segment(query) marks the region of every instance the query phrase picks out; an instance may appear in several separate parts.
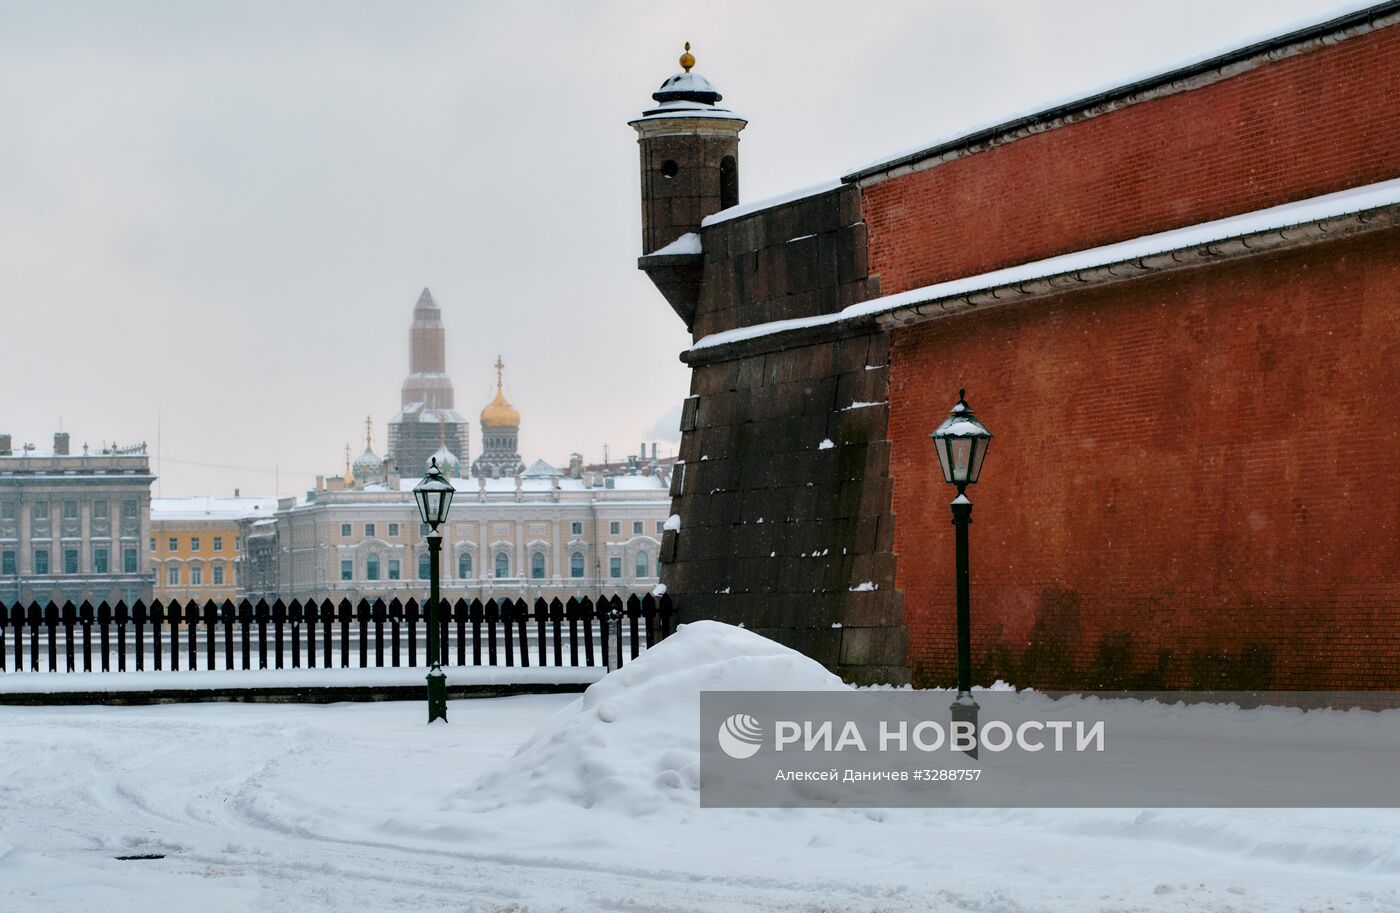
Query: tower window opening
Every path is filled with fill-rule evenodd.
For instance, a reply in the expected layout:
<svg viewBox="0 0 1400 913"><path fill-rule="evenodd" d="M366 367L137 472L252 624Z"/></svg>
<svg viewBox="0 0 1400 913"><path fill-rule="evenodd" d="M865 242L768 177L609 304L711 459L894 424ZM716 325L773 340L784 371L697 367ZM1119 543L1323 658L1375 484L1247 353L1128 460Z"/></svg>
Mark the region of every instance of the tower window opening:
<svg viewBox="0 0 1400 913"><path fill-rule="evenodd" d="M662 176L669 180L675 178L679 171L679 167L676 161L671 159L666 159L662 164L660 169Z"/></svg>
<svg viewBox="0 0 1400 913"><path fill-rule="evenodd" d="M720 187L721 209L726 209L737 205L739 201L739 194L737 168L735 157L726 155L720 161Z"/></svg>

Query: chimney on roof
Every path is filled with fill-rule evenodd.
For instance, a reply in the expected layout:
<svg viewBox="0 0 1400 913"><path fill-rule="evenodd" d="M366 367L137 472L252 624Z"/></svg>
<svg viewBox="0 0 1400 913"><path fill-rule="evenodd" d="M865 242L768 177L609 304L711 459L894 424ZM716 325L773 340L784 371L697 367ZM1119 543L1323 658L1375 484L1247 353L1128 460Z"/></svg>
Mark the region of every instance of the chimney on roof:
<svg viewBox="0 0 1400 913"><path fill-rule="evenodd" d="M651 446L651 458L654 462L658 458L657 451L658 446L656 442L653 442Z"/></svg>
<svg viewBox="0 0 1400 913"><path fill-rule="evenodd" d="M55 456L67 456L70 454L69 441L69 434L66 432L55 432L53 440L53 448Z"/></svg>
<svg viewBox="0 0 1400 913"><path fill-rule="evenodd" d="M236 487L235 486L234 493L234 497L236 498L240 496L240 489Z"/></svg>
<svg viewBox="0 0 1400 913"><path fill-rule="evenodd" d="M9 434L0 434L0 456L8 456L12 455L12 436Z"/></svg>

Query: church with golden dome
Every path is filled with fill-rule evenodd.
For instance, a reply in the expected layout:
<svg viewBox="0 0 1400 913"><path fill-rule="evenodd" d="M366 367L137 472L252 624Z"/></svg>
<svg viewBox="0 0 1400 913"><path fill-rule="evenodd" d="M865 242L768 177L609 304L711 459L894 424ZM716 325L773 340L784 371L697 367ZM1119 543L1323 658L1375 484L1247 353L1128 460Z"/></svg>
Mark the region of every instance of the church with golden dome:
<svg viewBox="0 0 1400 913"><path fill-rule="evenodd" d="M495 398L480 413L481 442L482 452L470 466L473 476L491 478L510 477L524 471L525 467L518 453L518 436L520 424L520 414L505 398L503 377L504 364L499 355L495 365L497 373L497 386Z"/></svg>

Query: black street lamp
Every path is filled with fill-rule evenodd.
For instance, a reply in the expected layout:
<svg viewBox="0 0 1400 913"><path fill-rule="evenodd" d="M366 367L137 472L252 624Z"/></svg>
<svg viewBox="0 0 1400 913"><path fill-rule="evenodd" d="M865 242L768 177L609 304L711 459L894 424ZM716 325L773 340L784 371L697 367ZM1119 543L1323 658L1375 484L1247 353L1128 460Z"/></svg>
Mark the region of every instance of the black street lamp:
<svg viewBox="0 0 1400 913"><path fill-rule="evenodd" d="M443 476L433 457L427 474L413 490L422 521L430 528L427 536L430 564L430 593L428 613L428 652L431 659L431 667L427 676L428 722L440 719L447 722L445 676L441 667L440 629L439 620L440 596L439 590L441 537L438 527L446 520L455 489Z"/></svg>
<svg viewBox="0 0 1400 913"><path fill-rule="evenodd" d="M931 434L945 481L957 487L958 493L951 503L955 534L957 613L957 696L952 706L952 717L955 722L969 722L976 728L978 706L971 694L970 599L969 588L969 530L973 505L965 494L966 486L977 483L992 435L976 418L965 400L965 390L959 390L959 398L948 418ZM976 758L975 748L970 754Z"/></svg>

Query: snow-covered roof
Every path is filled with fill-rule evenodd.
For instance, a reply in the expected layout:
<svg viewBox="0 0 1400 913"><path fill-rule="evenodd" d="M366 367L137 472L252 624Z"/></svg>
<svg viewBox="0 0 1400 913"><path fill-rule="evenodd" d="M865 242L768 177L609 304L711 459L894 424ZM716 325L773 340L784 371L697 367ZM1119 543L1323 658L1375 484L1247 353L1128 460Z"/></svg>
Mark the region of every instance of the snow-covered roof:
<svg viewBox="0 0 1400 913"><path fill-rule="evenodd" d="M261 516L272 516L277 511L278 499L270 496L226 497L198 496L178 499L153 498L150 503L151 520L156 521L183 520L232 520Z"/></svg>
<svg viewBox="0 0 1400 913"><path fill-rule="evenodd" d="M695 342L691 352L791 330L816 327L885 313L910 306L969 295L988 290L1178 250L1193 248L1219 241L1294 226L1400 203L1400 178L1207 222L939 283L850 305L838 312L810 317L775 321L711 334Z"/></svg>
<svg viewBox="0 0 1400 913"><path fill-rule="evenodd" d="M649 256L663 256L693 254L699 254L703 252L701 239L698 233L687 232L668 244L652 252Z"/></svg>
<svg viewBox="0 0 1400 913"><path fill-rule="evenodd" d="M564 472L541 459L534 462L523 474L524 478L547 478L562 477Z"/></svg>
<svg viewBox="0 0 1400 913"><path fill-rule="evenodd" d="M447 423L462 423L466 420L456 411L452 409L428 409L424 403L419 402L406 405L401 410L390 422L392 424L417 421L416 422L436 424L440 421Z"/></svg>

